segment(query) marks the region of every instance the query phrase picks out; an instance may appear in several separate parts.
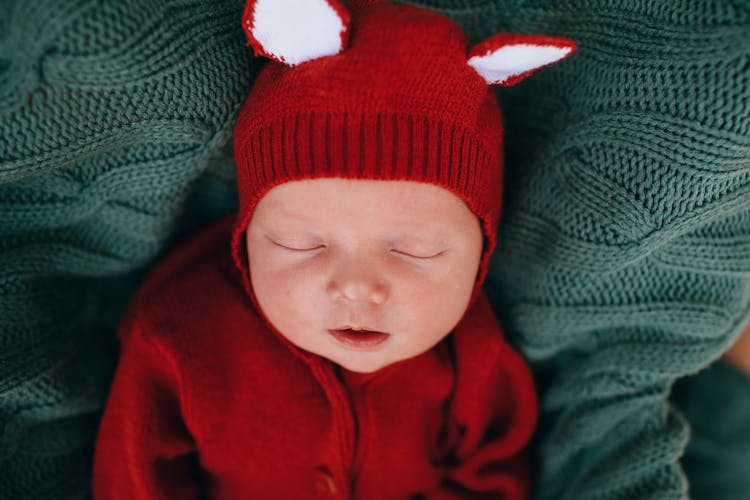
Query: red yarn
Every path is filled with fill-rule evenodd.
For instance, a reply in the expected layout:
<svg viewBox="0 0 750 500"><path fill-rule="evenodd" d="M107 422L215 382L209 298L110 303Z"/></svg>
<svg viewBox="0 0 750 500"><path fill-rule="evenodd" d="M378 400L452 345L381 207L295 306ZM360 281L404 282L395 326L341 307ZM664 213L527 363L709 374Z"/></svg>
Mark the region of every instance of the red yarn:
<svg viewBox="0 0 750 500"><path fill-rule="evenodd" d="M240 204L233 240L234 259L246 277L246 287L252 295L242 237L258 200L272 187L287 181L321 177L421 181L441 186L458 195L481 220L485 241L474 298L486 274L489 257L494 247L502 197L502 130L499 106L489 86L467 63L468 40L462 30L448 18L417 7L393 5L389 2L362 2L351 6L350 44L342 53L309 61L291 67L272 61L262 70L239 115L236 127L234 147Z"/></svg>

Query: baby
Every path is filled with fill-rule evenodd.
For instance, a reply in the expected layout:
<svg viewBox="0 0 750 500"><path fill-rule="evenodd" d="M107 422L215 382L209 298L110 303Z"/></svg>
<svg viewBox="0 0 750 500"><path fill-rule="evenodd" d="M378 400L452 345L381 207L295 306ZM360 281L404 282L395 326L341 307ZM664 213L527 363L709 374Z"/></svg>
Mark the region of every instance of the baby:
<svg viewBox="0 0 750 500"><path fill-rule="evenodd" d="M569 39L497 34L467 53L466 37L452 21L423 9L380 1L349 2L346 7L333 0L256 0L247 4L242 23L256 52L276 60L264 66L238 117L234 142L240 205L237 215L206 228L168 255L143 283L119 330L123 350L97 440L93 486L95 498L364 498L526 498L531 487L523 452L535 426L536 400L529 369L505 341L481 288L495 240L502 190L502 130L498 105L488 83L511 84L575 50Z"/></svg>

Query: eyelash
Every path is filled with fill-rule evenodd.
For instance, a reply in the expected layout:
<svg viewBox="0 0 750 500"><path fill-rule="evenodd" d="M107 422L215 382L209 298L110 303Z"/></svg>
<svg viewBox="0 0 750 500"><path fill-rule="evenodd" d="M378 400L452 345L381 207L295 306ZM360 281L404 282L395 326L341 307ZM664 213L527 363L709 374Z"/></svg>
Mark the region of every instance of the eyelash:
<svg viewBox="0 0 750 500"><path fill-rule="evenodd" d="M416 259L425 260L431 259L439 256L443 254L444 252L445 251L441 251L433 255L427 256L422 256L411 254L406 252L400 251L393 249L395 250L391 250L392 252L412 258Z"/></svg>
<svg viewBox="0 0 750 500"><path fill-rule="evenodd" d="M307 248L295 248L280 244L281 243L273 242L276 245L284 249L296 252L307 252L320 249L325 247L325 245L320 245L315 247Z"/></svg>
<svg viewBox="0 0 750 500"><path fill-rule="evenodd" d="M444 251L441 251L433 255L425 256L411 254L407 252L401 251L395 249L391 249L391 252L411 258L416 259L423 260L427 260L438 257L444 253ZM281 243L274 242L274 244L284 249L295 252L308 252L321 249L327 247L324 245L320 245L315 247L307 248L295 248L280 244Z"/></svg>

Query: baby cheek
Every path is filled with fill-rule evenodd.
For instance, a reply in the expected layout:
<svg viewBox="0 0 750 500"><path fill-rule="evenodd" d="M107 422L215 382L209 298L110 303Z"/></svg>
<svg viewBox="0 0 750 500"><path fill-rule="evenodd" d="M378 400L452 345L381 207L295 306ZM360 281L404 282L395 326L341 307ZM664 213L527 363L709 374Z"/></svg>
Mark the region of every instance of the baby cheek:
<svg viewBox="0 0 750 500"><path fill-rule="evenodd" d="M460 265L448 272L441 283L433 288L433 304L437 309L436 318L443 322L449 322L458 321L463 314L473 291L476 280L476 266Z"/></svg>
<svg viewBox="0 0 750 500"><path fill-rule="evenodd" d="M309 293L305 288L303 283L290 277L285 273L268 273L260 284L263 288L260 293L256 292L261 306L271 322L290 340L296 340L295 333L304 330L314 320L313 311L310 301Z"/></svg>
<svg viewBox="0 0 750 500"><path fill-rule="evenodd" d="M276 308L282 308L288 304L293 299L294 291L294 281L291 273L285 270L269 259L263 259L258 256L256 263L250 267L251 275L251 279L256 296L263 302Z"/></svg>
<svg viewBox="0 0 750 500"><path fill-rule="evenodd" d="M269 276L276 290L276 299L285 301L288 308L293 308L295 313L299 314L303 314L313 308L315 304L319 302L325 290L324 281L320 273L310 269L297 268L293 268L275 272Z"/></svg>
<svg viewBox="0 0 750 500"><path fill-rule="evenodd" d="M298 300L300 295L302 295L305 288L305 282L303 278L296 273L284 272L278 272L274 273L269 273L269 286L273 288L274 299L283 300L287 304L291 304Z"/></svg>
<svg viewBox="0 0 750 500"><path fill-rule="evenodd" d="M454 286L450 282L444 279L437 279L435 275L428 276L420 275L416 276L412 275L398 277L391 282L395 285L391 288L392 299L405 302L416 313L428 317L440 313L439 309L446 302L441 298L449 293L445 288Z"/></svg>
<svg viewBox="0 0 750 500"><path fill-rule="evenodd" d="M467 286L472 285L475 279L477 269L476 265L472 266L470 262L466 263L467 259L457 256L449 262L429 268L426 273L416 278L415 282L420 291L434 295L462 295Z"/></svg>

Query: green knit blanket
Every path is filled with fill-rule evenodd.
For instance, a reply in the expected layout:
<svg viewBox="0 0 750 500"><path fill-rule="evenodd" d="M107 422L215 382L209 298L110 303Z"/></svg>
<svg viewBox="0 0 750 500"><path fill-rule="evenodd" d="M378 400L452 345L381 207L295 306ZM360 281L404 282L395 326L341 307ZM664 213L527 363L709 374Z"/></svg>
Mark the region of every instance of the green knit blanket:
<svg viewBox="0 0 750 500"><path fill-rule="evenodd" d="M689 428L682 414L667 401L674 380L707 366L727 348L750 313L750 2L717 0L701 1L554 1L507 2L502 29L564 33L580 44L575 57L500 95L507 118L507 204L488 287L515 342L534 365L543 394L537 455L540 466L539 499L684 499L688 485L679 461L687 442ZM735 491L737 500L750 498L750 491ZM736 463L750 475L750 462Z"/></svg>
<svg viewBox="0 0 750 500"><path fill-rule="evenodd" d="M236 203L231 148L232 122L252 82L255 62L246 48L239 21L243 6L241 1L139 0L18 0L0 2L0 499L75 499L88 497L94 437L116 363L115 327L145 268L182 234L234 209Z"/></svg>
<svg viewBox="0 0 750 500"><path fill-rule="evenodd" d="M507 163L506 209L487 287L511 339L533 363L541 389L542 422L535 445L538 498L685 498L689 484L705 486L711 434L694 432L704 445L688 447L688 417L700 428L711 427L699 403L716 381L695 383L681 392L680 411L668 400L673 382L710 364L729 345L749 311L750 288L750 3L742 0L671 1L425 0L417 3L456 18L475 42L499 30L566 35L580 44L576 55L499 94L506 120ZM173 242L199 226L233 210L236 202L230 145L233 120L258 68L239 26L243 0L1 0L0 5L0 499L73 499L88 498L93 442L117 356L114 328L144 272ZM749 431L720 441L728 456L747 457ZM747 398L723 406L711 403L710 411L749 415ZM739 474L723 474L731 498L744 498ZM723 375L723 390L749 390L745 377ZM724 459L722 470L740 463Z"/></svg>

